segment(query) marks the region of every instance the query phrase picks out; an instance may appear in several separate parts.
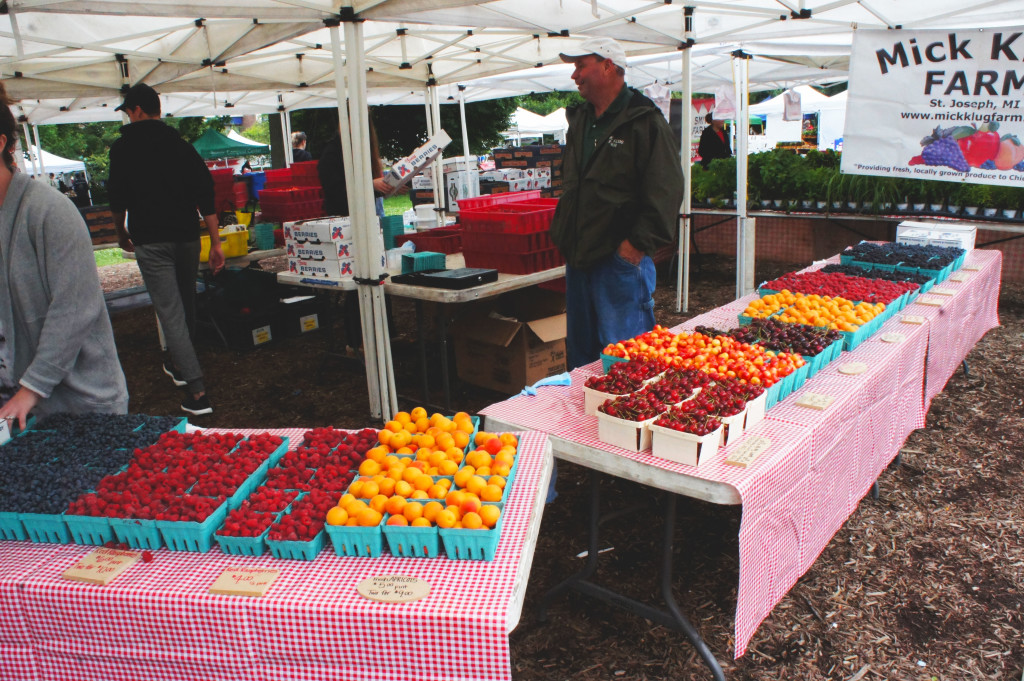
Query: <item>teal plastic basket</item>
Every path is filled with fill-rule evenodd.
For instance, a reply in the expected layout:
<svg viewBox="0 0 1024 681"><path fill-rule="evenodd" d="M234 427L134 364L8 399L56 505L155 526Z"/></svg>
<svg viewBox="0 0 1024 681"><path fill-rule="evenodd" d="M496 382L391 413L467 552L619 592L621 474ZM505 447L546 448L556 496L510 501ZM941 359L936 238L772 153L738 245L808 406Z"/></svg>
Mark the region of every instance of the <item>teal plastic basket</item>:
<svg viewBox="0 0 1024 681"><path fill-rule="evenodd" d="M29 539L34 542L67 544L71 542L71 535L62 515L26 513L19 513L20 518Z"/></svg>
<svg viewBox="0 0 1024 681"><path fill-rule="evenodd" d="M168 549L174 551L206 552L210 550L214 533L224 522L228 509L227 503L223 503L202 522L182 521L156 521L156 525L159 530Z"/></svg>
<svg viewBox="0 0 1024 681"><path fill-rule="evenodd" d="M446 269L446 258L445 254L425 251L421 252L408 254L402 254L401 258L402 266L402 273L408 273L431 270L442 270Z"/></svg>
<svg viewBox="0 0 1024 681"><path fill-rule="evenodd" d="M110 524L118 541L127 544L132 548L139 549L157 549L163 546L163 539L161 533L154 520L125 518L109 518Z"/></svg>
<svg viewBox="0 0 1024 681"><path fill-rule="evenodd" d="M23 525L20 519L20 514L13 512L0 512L0 539L7 540L15 540L22 541L27 539L27 534Z"/></svg>
<svg viewBox="0 0 1024 681"><path fill-rule="evenodd" d="M493 560L499 540L504 516L502 515L495 528L487 530L483 529L471 530L457 528L443 529L438 530L448 558L455 560L474 560L489 561Z"/></svg>
<svg viewBox="0 0 1024 681"><path fill-rule="evenodd" d="M312 540L304 542L300 541L287 541L266 539L266 543L272 555L282 559L305 560L309 561L314 560L324 547L325 533L322 529Z"/></svg>
<svg viewBox="0 0 1024 681"><path fill-rule="evenodd" d="M253 228L255 245L257 250L271 250L275 247L274 238L275 225L272 223L259 223Z"/></svg>
<svg viewBox="0 0 1024 681"><path fill-rule="evenodd" d="M383 537L380 525L372 527L348 526L333 526L329 525L325 528L331 540L336 555L344 556L376 557L382 554L383 546Z"/></svg>
<svg viewBox="0 0 1024 681"><path fill-rule="evenodd" d="M79 544L101 546L114 539L114 533L108 517L102 517L64 514L63 518L71 535L73 542Z"/></svg>
<svg viewBox="0 0 1024 681"><path fill-rule="evenodd" d="M782 380L776 381L772 386L765 388L765 407L766 411L774 407L781 400L780 395L782 388Z"/></svg>
<svg viewBox="0 0 1024 681"><path fill-rule="evenodd" d="M437 527L426 527L394 526L386 524L388 516L384 518L384 523L381 529L387 541L390 552L395 556L425 558L432 558L438 556L440 549L440 541Z"/></svg>
<svg viewBox="0 0 1024 681"><path fill-rule="evenodd" d="M805 363L804 366L800 367L791 375L793 380L792 385L792 391L798 390L800 388L806 383L810 375L810 365Z"/></svg>
<svg viewBox="0 0 1024 681"><path fill-rule="evenodd" d="M380 219L385 249L390 249L395 248L395 237L404 234L404 225L402 216L397 215L393 216L386 216Z"/></svg>

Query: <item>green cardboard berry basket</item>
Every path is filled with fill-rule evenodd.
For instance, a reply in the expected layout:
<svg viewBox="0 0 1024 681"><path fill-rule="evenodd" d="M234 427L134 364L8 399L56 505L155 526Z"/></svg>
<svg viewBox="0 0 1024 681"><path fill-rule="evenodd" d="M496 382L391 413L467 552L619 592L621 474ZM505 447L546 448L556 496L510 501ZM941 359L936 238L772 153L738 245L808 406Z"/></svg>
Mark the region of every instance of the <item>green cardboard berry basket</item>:
<svg viewBox="0 0 1024 681"><path fill-rule="evenodd" d="M174 551L206 552L210 550L214 533L224 523L228 510L228 505L226 501L220 505L204 520L200 522L192 521L155 521L158 528L168 549Z"/></svg>
<svg viewBox="0 0 1024 681"><path fill-rule="evenodd" d="M90 516L69 514L65 513L63 517L71 535L73 542L77 544L101 546L114 539L114 532L110 523L110 519L104 516Z"/></svg>
<svg viewBox="0 0 1024 681"><path fill-rule="evenodd" d="M263 533L255 537L230 536L226 535L214 534L213 538L217 543L223 553L231 555L260 556L266 552L267 548L267 536L269 532L269 526Z"/></svg>
<svg viewBox="0 0 1024 681"><path fill-rule="evenodd" d="M601 357L602 365L602 369L605 374L608 373L612 365L623 362L627 362L627 359L609 355L602 353Z"/></svg>
<svg viewBox="0 0 1024 681"><path fill-rule="evenodd" d="M334 547L335 555L342 556L376 557L382 554L383 546L383 538L381 524L373 527L349 526L336 526L326 525L325 529Z"/></svg>
<svg viewBox="0 0 1024 681"><path fill-rule="evenodd" d="M7 540L15 540L22 541L27 539L27 534L20 518L20 514L15 512L0 512L0 539Z"/></svg>
<svg viewBox="0 0 1024 681"><path fill-rule="evenodd" d="M29 539L34 542L45 543L55 543L66 544L71 543L71 535L62 515L30 513L20 513L19 515Z"/></svg>
<svg viewBox="0 0 1024 681"><path fill-rule="evenodd" d="M325 531L322 529L311 541L290 541L265 539L266 544L274 557L284 559L305 560L309 561L314 560L324 547L325 537Z"/></svg>
<svg viewBox="0 0 1024 681"><path fill-rule="evenodd" d="M116 537L119 542L128 544L132 549L157 549L163 547L163 538L155 520L128 518L109 518L110 523Z"/></svg>
<svg viewBox="0 0 1024 681"><path fill-rule="evenodd" d="M459 560L472 560L493 561L499 540L504 518L503 513L494 529L485 529L469 530L460 528L438 529L448 559Z"/></svg>
<svg viewBox="0 0 1024 681"><path fill-rule="evenodd" d="M386 525L391 514L386 514L382 523L382 531L392 555L404 557L433 558L439 554L440 548L439 530L436 526L426 527L418 527L394 525Z"/></svg>

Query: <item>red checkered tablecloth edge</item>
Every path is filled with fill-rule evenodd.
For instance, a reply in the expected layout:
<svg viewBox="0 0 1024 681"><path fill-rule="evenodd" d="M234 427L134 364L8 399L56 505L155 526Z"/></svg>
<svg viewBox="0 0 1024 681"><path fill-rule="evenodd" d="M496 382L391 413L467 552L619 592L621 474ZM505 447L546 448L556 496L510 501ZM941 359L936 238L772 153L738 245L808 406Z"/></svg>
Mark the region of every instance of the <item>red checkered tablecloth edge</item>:
<svg viewBox="0 0 1024 681"><path fill-rule="evenodd" d="M926 375L929 388L934 388L933 373L956 367L983 333L996 324L1001 253L994 251L973 251L966 261L982 267L964 285L949 281L945 286L967 289L939 309L916 305L887 322L881 331L852 352L844 352L839 359L770 411L765 421L750 432L771 439L771 444L752 466L743 469L723 463L734 447L721 449L711 461L696 468L652 457L650 451L630 452L599 441L596 420L583 414L582 384L588 376L602 372L598 362L571 372L572 386L545 387L535 396L518 396L485 408L481 413L491 419L553 434L560 438L660 468L732 486L740 493L744 509L739 537L740 565L736 615L736 658L742 655L760 622L811 565L891 460L910 431L924 426ZM737 316L756 293L684 322L673 330L692 330L699 325L732 328ZM823 413L794 405L807 391L835 396L837 401ZM848 376L837 372L841 363L862 361L870 368L864 375ZM928 321L923 326L901 323L902 314L924 315ZM905 336L901 343L883 343L881 335L890 331ZM818 269L827 262L818 262L806 269ZM954 338L974 339L956 344Z"/></svg>
<svg viewBox="0 0 1024 681"><path fill-rule="evenodd" d="M23 612L0 645L23 678L61 679L66 678L229 679L438 679L510 680L508 635L519 614L513 607L526 535L530 528L540 478L547 463L547 437L539 432L521 435L517 475L504 510L502 535L493 561L405 558L385 554L378 558L335 557L329 543L313 562L224 555L216 548L205 554L157 550L151 563L138 563L105 588L63 580L62 572L91 548L0 541L0 612ZM429 597L413 603L390 605L363 599L354 588L364 578L385 573L419 577L432 585ZM258 566L282 571L266 596L259 599L208 594L209 585L230 566ZM268 432L288 436L294 450L304 430L232 430L241 433Z"/></svg>

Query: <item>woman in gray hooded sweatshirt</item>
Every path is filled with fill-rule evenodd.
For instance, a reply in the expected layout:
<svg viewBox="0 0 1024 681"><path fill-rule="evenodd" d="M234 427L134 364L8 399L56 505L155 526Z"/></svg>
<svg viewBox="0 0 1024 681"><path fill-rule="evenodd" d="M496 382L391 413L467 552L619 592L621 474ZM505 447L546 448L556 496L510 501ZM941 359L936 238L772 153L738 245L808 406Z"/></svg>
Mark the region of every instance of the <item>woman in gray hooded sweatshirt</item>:
<svg viewBox="0 0 1024 681"><path fill-rule="evenodd" d="M73 202L45 182L33 182L17 169L13 155L17 139L17 123L9 107L12 102L0 82L0 277L0 399L0 417L23 428L30 412L42 416L53 413L127 413L128 394L94 260L88 229Z"/></svg>

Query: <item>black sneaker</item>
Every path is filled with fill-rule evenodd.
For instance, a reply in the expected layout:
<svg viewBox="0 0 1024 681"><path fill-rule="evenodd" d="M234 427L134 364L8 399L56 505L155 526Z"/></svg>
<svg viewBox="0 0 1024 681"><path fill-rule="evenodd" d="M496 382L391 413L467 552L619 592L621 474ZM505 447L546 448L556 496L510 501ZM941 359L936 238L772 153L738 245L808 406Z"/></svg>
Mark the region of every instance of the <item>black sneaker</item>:
<svg viewBox="0 0 1024 681"><path fill-rule="evenodd" d="M171 377L175 386L179 387L183 387L187 385L187 382L183 380L177 372L176 368L164 362L163 365L163 371L167 376Z"/></svg>
<svg viewBox="0 0 1024 681"><path fill-rule="evenodd" d="M202 415L211 414L213 410L208 398L205 394L197 398L195 398L190 395L186 396L181 405L182 410L194 415Z"/></svg>

